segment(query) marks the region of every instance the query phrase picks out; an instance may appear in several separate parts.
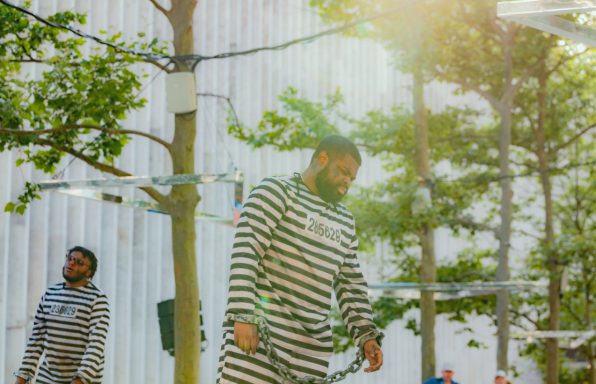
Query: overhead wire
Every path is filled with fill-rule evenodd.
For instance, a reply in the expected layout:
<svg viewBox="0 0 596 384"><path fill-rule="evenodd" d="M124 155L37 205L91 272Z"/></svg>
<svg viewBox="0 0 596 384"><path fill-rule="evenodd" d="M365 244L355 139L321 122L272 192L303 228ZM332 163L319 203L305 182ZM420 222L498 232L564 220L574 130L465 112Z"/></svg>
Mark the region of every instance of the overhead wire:
<svg viewBox="0 0 596 384"><path fill-rule="evenodd" d="M172 59L171 56L154 52L143 52L121 46L105 40L93 35L88 34L72 27L66 25L53 22L36 14L25 8L11 3L5 0L0 0L1 3L27 15L32 17L42 23L51 27L68 31L80 37L94 41L100 44L108 46L120 52L126 53L146 58L147 59L155 61L165 59Z"/></svg>
<svg viewBox="0 0 596 384"><path fill-rule="evenodd" d="M409 2L398 7L389 10L385 12L368 17L362 18L345 24L341 26L322 31L311 35L291 40L280 44L255 48L246 50L227 52L210 56L200 55L196 55L178 56L178 58L193 58L201 61L228 58L238 56L248 55L264 51L271 51L282 50L294 45L301 43L310 42L322 37L330 35L337 34L362 24L367 23L382 18L388 17L403 11L403 10L412 5Z"/></svg>
<svg viewBox="0 0 596 384"><path fill-rule="evenodd" d="M378 14L352 21L343 25L329 29L307 36L295 39L275 45L259 47L240 51L234 51L221 53L214 55L188 54L190 55L169 55L152 52L143 52L121 46L104 40L96 36L91 35L69 26L50 21L32 12L27 9L11 3L5 0L0 0L0 3L24 13L49 26L55 28L63 29L83 38L92 40L100 44L108 46L118 51L142 57L148 60L156 61L166 59L177 62L184 61L194 62L191 67L194 70L199 63L203 61L229 58L239 56L249 55L264 51L271 51L282 50L294 45L313 41L322 37L340 33L353 27L379 19L391 16L400 12L411 5L410 2Z"/></svg>
<svg viewBox="0 0 596 384"><path fill-rule="evenodd" d="M234 124L239 127L240 125L240 121L237 114L233 104L229 97L212 93L203 93L199 92L196 96L212 97L217 99L224 100L227 102L234 117ZM214 122L216 136L220 140L223 147L233 168L237 170L237 165L230 151L227 146L223 136L220 131L217 123L215 118L213 118Z"/></svg>

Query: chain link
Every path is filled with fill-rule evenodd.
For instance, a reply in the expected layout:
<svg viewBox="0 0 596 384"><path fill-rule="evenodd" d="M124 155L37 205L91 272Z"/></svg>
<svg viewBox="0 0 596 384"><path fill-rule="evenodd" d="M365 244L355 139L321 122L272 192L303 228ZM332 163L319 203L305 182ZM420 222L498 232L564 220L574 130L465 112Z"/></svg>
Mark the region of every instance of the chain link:
<svg viewBox="0 0 596 384"><path fill-rule="evenodd" d="M259 317L256 319L260 340L262 341L266 351L266 354L271 363L278 371L281 377L289 383L296 384L329 384L341 381L350 373L355 373L360 370L365 358L362 348L358 351L356 359L350 363L346 369L335 372L323 378L308 376L300 378L285 365L281 361L270 338L269 329L264 318Z"/></svg>

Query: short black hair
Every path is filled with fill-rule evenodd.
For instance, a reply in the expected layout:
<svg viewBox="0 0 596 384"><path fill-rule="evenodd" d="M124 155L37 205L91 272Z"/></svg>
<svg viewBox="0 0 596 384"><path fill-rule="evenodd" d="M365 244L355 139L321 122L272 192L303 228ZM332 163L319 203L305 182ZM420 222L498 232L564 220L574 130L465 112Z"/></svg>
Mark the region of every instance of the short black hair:
<svg viewBox="0 0 596 384"><path fill-rule="evenodd" d="M354 143L346 137L338 135L328 135L319 144L314 153L311 159L311 163L315 161L315 160L322 151L326 151L330 158L343 155L350 155L357 163L360 167L362 161L360 153L358 149Z"/></svg>
<svg viewBox="0 0 596 384"><path fill-rule="evenodd" d="M67 257L71 255L74 252L79 252L85 256L91 262L90 269L91 273L90 277L91 279L94 275L97 269L98 263L98 261L94 253L90 250L84 247L80 246L74 246L73 248L69 249L67 253Z"/></svg>

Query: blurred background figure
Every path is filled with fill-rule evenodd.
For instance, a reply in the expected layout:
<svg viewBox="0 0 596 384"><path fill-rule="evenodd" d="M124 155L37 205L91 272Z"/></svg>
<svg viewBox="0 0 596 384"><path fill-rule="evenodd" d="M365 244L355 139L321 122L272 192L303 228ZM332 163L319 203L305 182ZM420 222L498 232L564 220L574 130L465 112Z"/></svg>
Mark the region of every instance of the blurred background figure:
<svg viewBox="0 0 596 384"><path fill-rule="evenodd" d="M511 384L507 377L507 373L503 370L499 370L495 373L494 384Z"/></svg>
<svg viewBox="0 0 596 384"><path fill-rule="evenodd" d="M441 377L431 378L424 382L424 384L460 384L453 379L454 373L454 368L453 364L449 362L445 362L442 366L441 373Z"/></svg>

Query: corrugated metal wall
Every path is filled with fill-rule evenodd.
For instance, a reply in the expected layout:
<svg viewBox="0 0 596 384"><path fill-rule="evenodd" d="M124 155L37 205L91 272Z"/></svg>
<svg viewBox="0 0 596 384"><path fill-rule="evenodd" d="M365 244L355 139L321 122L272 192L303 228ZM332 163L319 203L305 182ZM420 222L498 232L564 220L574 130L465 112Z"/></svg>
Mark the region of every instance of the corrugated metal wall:
<svg viewBox="0 0 596 384"><path fill-rule="evenodd" d="M0 214L0 374L5 382L12 382L11 373L18 367L39 298L46 286L61 280L60 270L66 249L78 243L96 251L101 261L95 282L109 295L113 317L107 353L105 383L168 383L172 381L173 359L161 349L155 303L174 296L169 219L162 215L45 192L41 201L35 201L24 216ZM321 99L339 86L346 97L345 107L352 115L402 102L409 103L409 77L398 74L391 65L389 56L381 46L370 41L350 40L337 35L283 50L201 63L196 71L198 92L208 92L230 97L243 124L256 124L264 110L278 107L276 96L292 85L308 98ZM196 52L206 55L280 43L325 29L306 0L203 0L195 13ZM220 99L200 97L196 165L199 173L227 172L237 167L245 173L247 186L253 185L265 176L302 170L309 160L309 152L277 153L270 149L253 150L226 135L227 105ZM208 344L202 358L202 383L214 383L226 291L228 266L233 230L218 224L197 221L200 286ZM98 2L87 0L34 2L33 10L43 15L66 9L89 13L87 31L96 34L101 29L122 32L132 40L138 31L167 40L171 34L165 19L145 0L113 0ZM478 351L465 348L466 337L456 335L457 326L440 320L437 326L437 361L455 361L458 379L465 383L491 382L495 356L494 329L478 318L471 324L490 348ZM381 373L370 375L359 374L349 378L348 383L419 383L419 339L403 328L403 322L396 322L386 332L385 365ZM126 128L143 130L169 139L172 133L173 119L165 110L164 74L147 65L137 68L149 74L143 94L149 101L147 108L130 116ZM171 164L160 147L137 138L126 149L118 164L135 175L168 175ZM27 166L13 167L18 152L0 154L0 206L19 195L25 179L44 180L48 178ZM200 210L231 216L233 189L231 185L212 184L198 187L203 197ZM447 86L433 84L427 91L428 104L437 110L453 99ZM384 177L378 159L366 159L357 183L367 185ZM364 268L371 281L377 281L387 249L379 246L379 255L367 258ZM65 169L64 179L92 178L101 175L76 161ZM436 239L448 245L440 247L443 258L455 252L456 244L445 235ZM334 357L333 369L344 366L354 355ZM143 192L120 190L125 194L145 199ZM532 383L534 375L529 373L519 382ZM530 364L524 363L522 371L532 371ZM30 75L39 74L39 68L31 67Z"/></svg>

